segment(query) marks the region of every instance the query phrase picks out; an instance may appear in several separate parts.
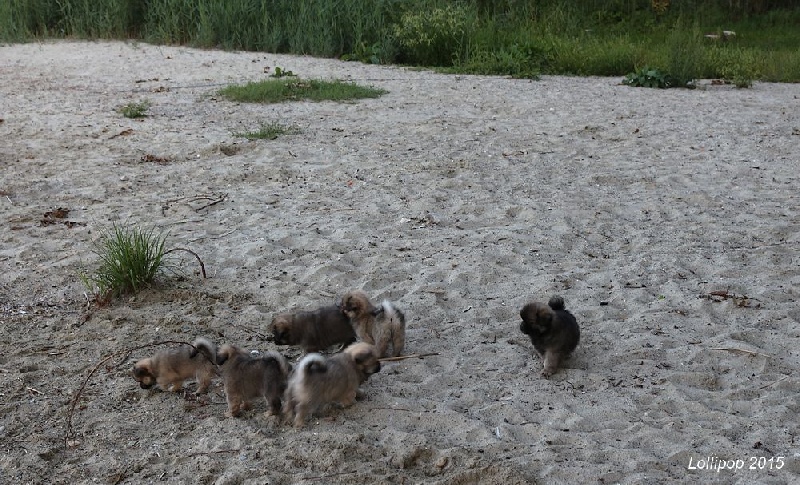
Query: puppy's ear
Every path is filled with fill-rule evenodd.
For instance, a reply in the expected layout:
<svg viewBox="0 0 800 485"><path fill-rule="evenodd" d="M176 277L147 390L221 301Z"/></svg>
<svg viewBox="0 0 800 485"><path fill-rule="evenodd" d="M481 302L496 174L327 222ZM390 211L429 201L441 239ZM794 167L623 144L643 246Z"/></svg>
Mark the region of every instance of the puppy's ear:
<svg viewBox="0 0 800 485"><path fill-rule="evenodd" d="M228 351L223 351L216 354L216 361L218 365L222 365L227 361L230 356L230 352Z"/></svg>

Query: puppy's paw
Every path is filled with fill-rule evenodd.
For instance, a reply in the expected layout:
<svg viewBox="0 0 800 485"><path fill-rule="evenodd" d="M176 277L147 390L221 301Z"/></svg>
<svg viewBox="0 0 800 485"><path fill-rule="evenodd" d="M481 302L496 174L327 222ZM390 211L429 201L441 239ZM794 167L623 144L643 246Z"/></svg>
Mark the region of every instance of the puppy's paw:
<svg viewBox="0 0 800 485"><path fill-rule="evenodd" d="M541 375L543 378L548 379L555 373L555 369L546 368L542 370Z"/></svg>

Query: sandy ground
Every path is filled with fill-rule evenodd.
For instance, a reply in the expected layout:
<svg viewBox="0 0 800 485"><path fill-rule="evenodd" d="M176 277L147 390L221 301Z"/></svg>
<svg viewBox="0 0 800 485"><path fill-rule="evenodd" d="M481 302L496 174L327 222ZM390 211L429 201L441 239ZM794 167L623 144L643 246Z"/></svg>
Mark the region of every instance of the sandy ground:
<svg viewBox="0 0 800 485"><path fill-rule="evenodd" d="M796 483L800 474L799 379L800 282L800 85L757 84L751 89L657 90L622 87L619 78L546 77L539 81L459 76L302 57L212 51L116 42L58 42L0 47L0 483L384 483L501 484L538 483ZM153 352L141 349L120 363L126 349L167 340L190 341L198 335L260 351L276 349L297 360L300 351L271 343L266 326L275 312L326 305L352 287L395 300L408 316L407 352L439 355L387 364L362 387L365 397L348 409L330 409L299 431L265 416L263 404L239 419L225 418L225 398L219 381L207 397L140 390L129 374L132 362ZM168 247L188 247L205 262L207 280L189 253L172 254L180 275L167 274L157 287L100 308L89 308L78 272L97 264L91 243L114 223L168 230ZM215 94L224 85L266 78L265 68L277 66L306 78L338 78L389 90L382 98L348 103L237 104ZM546 301L552 293L562 295L582 326L582 342L562 371L546 381L528 338L519 332L519 309L528 301ZM267 122L296 126L300 132L270 141L248 141L233 135ZM150 117L131 121L115 111L123 104L148 100ZM59 207L70 210L63 220L46 215ZM75 400L91 369L116 353L96 371Z"/></svg>

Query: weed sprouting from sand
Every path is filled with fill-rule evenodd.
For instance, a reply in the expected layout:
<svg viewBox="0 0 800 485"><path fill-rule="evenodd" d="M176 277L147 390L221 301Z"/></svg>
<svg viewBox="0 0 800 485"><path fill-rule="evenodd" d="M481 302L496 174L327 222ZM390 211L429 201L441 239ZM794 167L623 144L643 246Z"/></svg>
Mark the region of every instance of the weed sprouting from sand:
<svg viewBox="0 0 800 485"><path fill-rule="evenodd" d="M301 131L296 127L284 125L278 122L271 122L269 123L262 123L257 131L237 132L233 133L234 136L253 140L262 139L273 140L282 135L296 134Z"/></svg>
<svg viewBox="0 0 800 485"><path fill-rule="evenodd" d="M245 85L231 85L219 91L221 95L233 101L243 102L274 103L302 100L323 101L327 100L336 101L346 101L365 98L376 98L388 92L384 90L372 87L366 87L343 81L305 80L293 78L281 78L256 82L252 82Z"/></svg>
<svg viewBox="0 0 800 485"><path fill-rule="evenodd" d="M140 102L135 102L129 103L119 108L120 114L127 118L142 118L147 116L147 112L151 105L148 99Z"/></svg>
<svg viewBox="0 0 800 485"><path fill-rule="evenodd" d="M81 272L79 276L86 287L95 297L96 301L107 301L113 297L128 293L134 293L152 283L163 268L166 236L152 229L144 230L137 227L127 227L114 224L111 229L103 233L95 243L93 251L99 258L100 264L94 273Z"/></svg>
<svg viewBox="0 0 800 485"><path fill-rule="evenodd" d="M290 77L295 77L296 75L291 70L287 70L278 66L276 66L273 73L269 76L275 78Z"/></svg>

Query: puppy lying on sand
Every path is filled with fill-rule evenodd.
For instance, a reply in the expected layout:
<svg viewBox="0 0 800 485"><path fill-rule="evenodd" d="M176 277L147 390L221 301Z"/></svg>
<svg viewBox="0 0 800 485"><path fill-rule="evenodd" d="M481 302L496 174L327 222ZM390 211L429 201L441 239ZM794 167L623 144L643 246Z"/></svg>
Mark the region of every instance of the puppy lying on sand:
<svg viewBox="0 0 800 485"><path fill-rule="evenodd" d="M363 342L359 342L349 346L342 352L327 358L319 354L307 354L298 364L296 370L289 381L285 396L283 411L285 418L293 421L295 427L302 427L307 416L315 412L326 404L335 402L347 407L355 402L360 384L367 380L369 376L380 371L377 349L372 345Z"/></svg>
<svg viewBox="0 0 800 485"><path fill-rule="evenodd" d="M576 347L579 341L580 333L575 317L565 309L564 300L559 296L553 296L546 305L539 303L527 303L520 312L521 320L520 331L528 335L534 347L543 359L544 365L541 375L546 378L551 376L556 371L560 364Z"/></svg>
<svg viewBox="0 0 800 485"><path fill-rule="evenodd" d="M223 345L217 356L217 361L221 366L225 392L228 406L227 416L232 417L238 416L242 410L249 408L250 401L256 398L264 398L269 406L267 414L279 415L281 410L282 396L286 389L290 367L285 357L277 352L270 351L261 356L253 356L249 353L233 345Z"/></svg>
<svg viewBox="0 0 800 485"><path fill-rule="evenodd" d="M343 296L341 304L342 311L349 317L356 334L361 341L376 345L381 358L390 356L394 357L399 356L403 353L405 344L405 332L406 326L405 315L388 300L384 300L378 308L374 307L365 293L360 290L353 290ZM392 349L391 355L388 350L391 343Z"/></svg>
<svg viewBox="0 0 800 485"><path fill-rule="evenodd" d="M271 322L270 329L274 336L275 343L279 345L296 345L302 347L305 352L318 352L336 344L350 344L356 340L356 335L347 316L338 306L325 306L312 311L304 311L293 313L282 313L275 316Z"/></svg>
<svg viewBox="0 0 800 485"><path fill-rule="evenodd" d="M187 379L196 378L199 384L197 390L198 394L206 392L216 372L215 362L216 356L216 346L206 338L198 337L191 347L185 345L177 348L163 350L148 358L141 359L134 364L133 376L143 389L150 389L156 384L164 391L180 391Z"/></svg>

